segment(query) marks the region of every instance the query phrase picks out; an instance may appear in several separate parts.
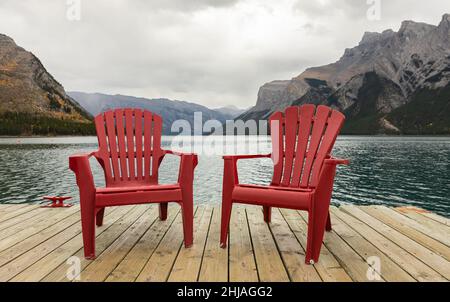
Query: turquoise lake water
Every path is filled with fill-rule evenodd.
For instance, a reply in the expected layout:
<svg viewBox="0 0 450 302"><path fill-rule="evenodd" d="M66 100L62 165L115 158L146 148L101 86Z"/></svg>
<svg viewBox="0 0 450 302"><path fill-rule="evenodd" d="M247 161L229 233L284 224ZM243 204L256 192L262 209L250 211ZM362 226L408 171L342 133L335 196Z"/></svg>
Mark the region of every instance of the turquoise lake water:
<svg viewBox="0 0 450 302"><path fill-rule="evenodd" d="M391 206L409 205L421 207L446 216L450 218L450 137L381 137L341 136L336 143L333 154L337 157L351 159L350 167L340 167L337 174L333 198L333 204L352 203L361 205L380 204ZM78 193L73 173L68 169L68 156L75 153L95 150L97 146L96 137L59 137L57 138L0 138L0 203L40 203L43 195L73 195L78 202ZM207 151L200 154L195 177L194 199L196 204L209 203L219 203L221 199L221 191L223 164L221 157L222 153L251 153L255 150L260 153L270 153L270 139L266 137L251 137L238 141L226 142L227 151L217 147L215 152ZM239 162L239 174L241 183L269 184L272 174L272 163L270 159L257 159ZM177 179L179 161L177 157L167 156L161 165L160 176L160 183L174 183ZM98 164L92 160L95 183L100 186L104 184L102 172ZM163 148L173 147L173 137L163 137ZM203 144L198 136L192 144L201 151ZM216 147L223 143L223 138L216 138ZM245 146L244 150L236 150L237 146Z"/></svg>

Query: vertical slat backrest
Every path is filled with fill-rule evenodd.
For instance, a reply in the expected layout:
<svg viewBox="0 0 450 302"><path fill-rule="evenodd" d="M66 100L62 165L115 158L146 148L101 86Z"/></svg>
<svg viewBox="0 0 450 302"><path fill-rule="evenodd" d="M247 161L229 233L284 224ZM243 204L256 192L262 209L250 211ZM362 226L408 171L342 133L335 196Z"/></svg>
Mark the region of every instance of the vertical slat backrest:
<svg viewBox="0 0 450 302"><path fill-rule="evenodd" d="M145 179L148 183L150 181L151 173L152 147L152 129L153 123L147 121L152 121L152 113L148 111L144 111L144 171L149 173L144 174Z"/></svg>
<svg viewBox="0 0 450 302"><path fill-rule="evenodd" d="M316 187L319 181L320 171L323 165L324 160L329 156L331 152L336 140L339 133L343 125L345 118L343 114L337 111L332 111L331 115L328 119L327 127L323 135L323 139L317 152L315 162L313 166L311 174L310 187Z"/></svg>
<svg viewBox="0 0 450 302"><path fill-rule="evenodd" d="M295 157L294 168L293 175L292 176L291 187L299 187L301 176L303 171L304 163L305 158L310 135L315 111L315 106L311 104L301 105L299 112L299 117L297 145Z"/></svg>
<svg viewBox="0 0 450 302"><path fill-rule="evenodd" d="M115 115L116 124L117 132L118 150L120 167L121 175L121 180L128 180L127 161L128 163L127 152L125 142L125 132L123 120L124 119L123 110L119 109L118 109L114 111Z"/></svg>
<svg viewBox="0 0 450 302"><path fill-rule="evenodd" d="M137 180L143 180L143 133L142 129L143 123L143 113L140 109L136 109L134 110L135 122L135 133L136 155L136 166Z"/></svg>
<svg viewBox="0 0 450 302"><path fill-rule="evenodd" d="M297 137L298 123L299 114L298 107L288 107L285 112L285 156L283 178L281 185L284 186L289 186L291 179L291 174L294 161L295 150Z"/></svg>
<svg viewBox="0 0 450 302"><path fill-rule="evenodd" d="M269 121L271 130L272 146L272 159L274 163L274 171L272 181L272 185L278 185L280 184L283 171L284 153L283 131L284 125L283 118L283 114L280 112L275 112L271 117Z"/></svg>
<svg viewBox="0 0 450 302"><path fill-rule="evenodd" d="M135 166L135 153L137 150L137 144L135 149L135 134L134 129L133 110L131 109L125 109L125 126L126 132L127 150L128 164L129 174L129 178L130 180L136 177Z"/></svg>
<svg viewBox="0 0 450 302"><path fill-rule="evenodd" d="M153 136L152 157L152 176L153 180L158 179L158 170L160 164L160 160L162 157L161 143L162 127L162 120L160 116L154 114L153 117Z"/></svg>
<svg viewBox="0 0 450 302"><path fill-rule="evenodd" d="M106 127L107 131L107 135L109 147L109 155L112 167L113 176L113 180L116 181L120 181L119 162L118 157L116 135L115 120L114 113L113 111L112 111L105 112Z"/></svg>
<svg viewBox="0 0 450 302"><path fill-rule="evenodd" d="M310 175L315 159L317 151L321 141L324 130L326 126L327 120L331 110L329 107L323 106L318 106L315 113L314 123L311 134L308 148L308 152L306 156L305 165L300 184L300 187L305 187L305 188L309 186Z"/></svg>
<svg viewBox="0 0 450 302"><path fill-rule="evenodd" d="M152 184L158 182L158 172L160 160L163 155L161 147L162 121L160 117L148 111L143 111L139 109L117 109L99 115L95 118L99 147L98 156L104 164L106 181L106 185L114 185L124 183L145 183Z"/></svg>
<svg viewBox="0 0 450 302"><path fill-rule="evenodd" d="M102 165L105 173L105 178L107 183L111 182L113 179L110 159L109 152L109 148L107 140L107 135L105 129L105 115L101 114L96 116L94 120L95 122L97 137L98 138L99 152L97 155L101 160Z"/></svg>
<svg viewBox="0 0 450 302"><path fill-rule="evenodd" d="M290 107L286 109L284 117L281 112L274 113L270 119L273 153L272 157L274 161L274 175L272 181L272 185L277 185L294 187L311 188L316 187L319 180L319 175L325 159L329 156L338 134L343 124L345 118L343 114L328 107L320 105L317 108L313 105L308 104L300 107Z"/></svg>

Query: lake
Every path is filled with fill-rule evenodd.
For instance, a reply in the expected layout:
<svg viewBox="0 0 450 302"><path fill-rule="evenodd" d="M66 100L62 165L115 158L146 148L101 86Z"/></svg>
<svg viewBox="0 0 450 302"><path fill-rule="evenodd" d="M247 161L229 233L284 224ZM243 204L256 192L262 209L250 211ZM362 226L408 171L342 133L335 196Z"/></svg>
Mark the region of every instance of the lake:
<svg viewBox="0 0 450 302"><path fill-rule="evenodd" d="M351 159L350 167L339 167L335 183L333 198L333 204L349 203L364 205L381 204L391 206L409 205L424 208L450 218L450 137L383 137L341 136L336 143L333 154L335 157ZM57 137L55 138L0 138L0 203L41 203L43 195L67 195L75 197L73 201L78 202L78 192L73 174L68 167L68 156L75 153L92 151L97 148L96 137ZM253 149L261 153L270 153L270 137L259 137L241 138L224 143L224 137L215 137L215 153L206 148L199 156L199 164L196 170L194 189L194 200L196 204L213 203L220 203L223 168L223 163L220 155L225 153L230 154L239 147L246 146L239 153L253 153ZM272 163L270 159L258 159L246 161L241 161L238 166L241 183L262 184L269 184L272 174ZM176 183L179 163L178 157L167 156L160 167L160 183ZM102 170L93 159L93 171L96 185L104 185ZM190 147L203 149L202 137L195 137L191 143L185 143L182 149ZM174 137L163 137L163 148L170 148L174 143Z"/></svg>

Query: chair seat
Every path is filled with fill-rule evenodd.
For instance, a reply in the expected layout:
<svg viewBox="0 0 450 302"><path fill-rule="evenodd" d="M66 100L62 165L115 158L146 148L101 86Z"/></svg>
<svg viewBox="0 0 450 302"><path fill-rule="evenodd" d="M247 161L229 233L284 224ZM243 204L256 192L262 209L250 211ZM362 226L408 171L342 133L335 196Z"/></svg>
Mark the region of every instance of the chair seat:
<svg viewBox="0 0 450 302"><path fill-rule="evenodd" d="M241 184L234 187L232 194L232 200L236 202L261 205L270 205L275 207L279 207L297 209L308 209L311 201L313 190L309 189L274 186L265 186Z"/></svg>
<svg viewBox="0 0 450 302"><path fill-rule="evenodd" d="M96 193L99 194L117 193L132 192L154 191L167 190L175 190L180 189L180 185L177 183L178 184L145 185L137 186L139 185L129 186L125 186L117 187L119 186L110 187L106 187L96 188Z"/></svg>
<svg viewBox="0 0 450 302"><path fill-rule="evenodd" d="M181 188L179 184L172 184L168 185L154 185L132 186L116 187L96 188L96 206L98 207L133 204L167 202L178 202L182 200Z"/></svg>
<svg viewBox="0 0 450 302"><path fill-rule="evenodd" d="M268 186L249 184L240 184L236 186L242 187L258 189L273 190L285 191L304 192L312 192L312 189L302 188L290 187L274 186L270 185Z"/></svg>

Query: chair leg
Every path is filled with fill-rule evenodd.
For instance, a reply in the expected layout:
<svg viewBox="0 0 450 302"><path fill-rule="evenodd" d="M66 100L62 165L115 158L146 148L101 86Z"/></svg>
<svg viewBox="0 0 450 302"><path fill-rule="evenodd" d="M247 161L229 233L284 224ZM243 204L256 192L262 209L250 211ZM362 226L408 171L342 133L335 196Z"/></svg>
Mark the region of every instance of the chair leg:
<svg viewBox="0 0 450 302"><path fill-rule="evenodd" d="M191 196L190 200L183 200L182 205L182 216L183 224L184 240L185 248L190 248L193 244L193 203L192 198Z"/></svg>
<svg viewBox="0 0 450 302"><path fill-rule="evenodd" d="M264 221L267 223L270 223L271 221L271 207L267 206L263 206L264 217Z"/></svg>
<svg viewBox="0 0 450 302"><path fill-rule="evenodd" d="M328 215L328 216L326 224L326 231L328 232L332 231L331 217L329 212Z"/></svg>
<svg viewBox="0 0 450 302"><path fill-rule="evenodd" d="M95 258L95 220L96 216L95 211L95 205L93 201L89 198L84 198L81 194L80 198L82 233L84 248L84 254L85 258L90 260Z"/></svg>
<svg viewBox="0 0 450 302"><path fill-rule="evenodd" d="M328 208L324 209L316 208L309 212L308 217L308 226L307 245L305 263L308 264L313 264L318 262L321 248L325 231L329 213L328 212Z"/></svg>
<svg viewBox="0 0 450 302"><path fill-rule="evenodd" d="M226 201L225 197L222 201L221 218L221 231L220 244L221 248L226 248L227 244L227 240L229 229L229 224L231 216L232 208L232 201L231 199L227 199Z"/></svg>
<svg viewBox="0 0 450 302"><path fill-rule="evenodd" d="M98 210L96 216L96 225L99 227L103 225L103 221L105 209L106 208L102 208Z"/></svg>
<svg viewBox="0 0 450 302"><path fill-rule="evenodd" d="M161 221L165 221L167 219L168 203L160 203L159 206L159 217Z"/></svg>

